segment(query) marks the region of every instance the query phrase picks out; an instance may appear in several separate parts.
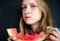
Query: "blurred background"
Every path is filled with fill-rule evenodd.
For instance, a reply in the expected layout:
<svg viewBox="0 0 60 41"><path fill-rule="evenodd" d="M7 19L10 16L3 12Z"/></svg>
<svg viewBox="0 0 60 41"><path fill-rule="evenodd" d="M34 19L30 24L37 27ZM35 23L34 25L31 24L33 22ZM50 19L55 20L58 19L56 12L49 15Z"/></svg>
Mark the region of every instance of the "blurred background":
<svg viewBox="0 0 60 41"><path fill-rule="evenodd" d="M6 30L7 28L18 27L20 16L21 18L20 14L21 16L21 0L0 0L0 41L7 41L7 37L8 37ZM49 2L49 4L51 8L52 15L54 20L54 24L56 27L60 27L60 1L58 0L48 0Z"/></svg>

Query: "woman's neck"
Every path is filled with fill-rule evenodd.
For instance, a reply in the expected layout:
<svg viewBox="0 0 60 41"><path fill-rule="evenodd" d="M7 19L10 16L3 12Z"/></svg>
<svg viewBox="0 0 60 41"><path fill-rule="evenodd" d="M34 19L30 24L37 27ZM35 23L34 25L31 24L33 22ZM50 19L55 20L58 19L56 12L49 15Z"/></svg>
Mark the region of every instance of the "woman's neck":
<svg viewBox="0 0 60 41"><path fill-rule="evenodd" d="M32 24L31 27L33 31L34 33L39 26L39 23L34 23L36 24Z"/></svg>

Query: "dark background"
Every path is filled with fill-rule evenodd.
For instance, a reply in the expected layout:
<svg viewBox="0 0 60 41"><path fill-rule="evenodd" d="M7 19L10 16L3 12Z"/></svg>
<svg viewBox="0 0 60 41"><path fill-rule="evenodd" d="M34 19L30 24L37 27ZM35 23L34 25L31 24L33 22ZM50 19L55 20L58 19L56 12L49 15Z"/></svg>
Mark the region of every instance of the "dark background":
<svg viewBox="0 0 60 41"><path fill-rule="evenodd" d="M8 41L6 40L8 36L7 35L6 29L9 28L14 27L18 27L18 24L21 13L21 0L0 0L0 41ZM60 27L60 1L58 0L49 0L49 4L51 8L53 19L54 17L54 24L56 27Z"/></svg>

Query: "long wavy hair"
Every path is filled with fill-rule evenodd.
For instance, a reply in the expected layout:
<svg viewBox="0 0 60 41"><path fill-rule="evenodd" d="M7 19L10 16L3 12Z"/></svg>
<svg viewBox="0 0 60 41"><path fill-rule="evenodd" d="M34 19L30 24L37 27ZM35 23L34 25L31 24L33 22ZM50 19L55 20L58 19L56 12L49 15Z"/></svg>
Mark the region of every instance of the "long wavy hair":
<svg viewBox="0 0 60 41"><path fill-rule="evenodd" d="M36 1L38 5L39 10L42 10L42 15L39 26L36 30L35 32L40 33L41 31L45 31L46 26L53 26L53 19L52 18L50 9L48 5L48 1L46 0L36 0ZM21 31L27 33L29 33L29 30L32 28L30 26L25 23L22 17L22 15L20 21L19 26ZM32 31L33 31L33 30L32 29Z"/></svg>

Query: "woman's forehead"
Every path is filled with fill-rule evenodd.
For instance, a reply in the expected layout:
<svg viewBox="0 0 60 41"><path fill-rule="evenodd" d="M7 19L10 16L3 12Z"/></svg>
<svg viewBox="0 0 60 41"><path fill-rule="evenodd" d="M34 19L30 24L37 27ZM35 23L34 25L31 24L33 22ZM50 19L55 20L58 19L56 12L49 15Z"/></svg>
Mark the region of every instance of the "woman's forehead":
<svg viewBox="0 0 60 41"><path fill-rule="evenodd" d="M36 3L36 0L23 0L22 4L27 4L32 3Z"/></svg>

